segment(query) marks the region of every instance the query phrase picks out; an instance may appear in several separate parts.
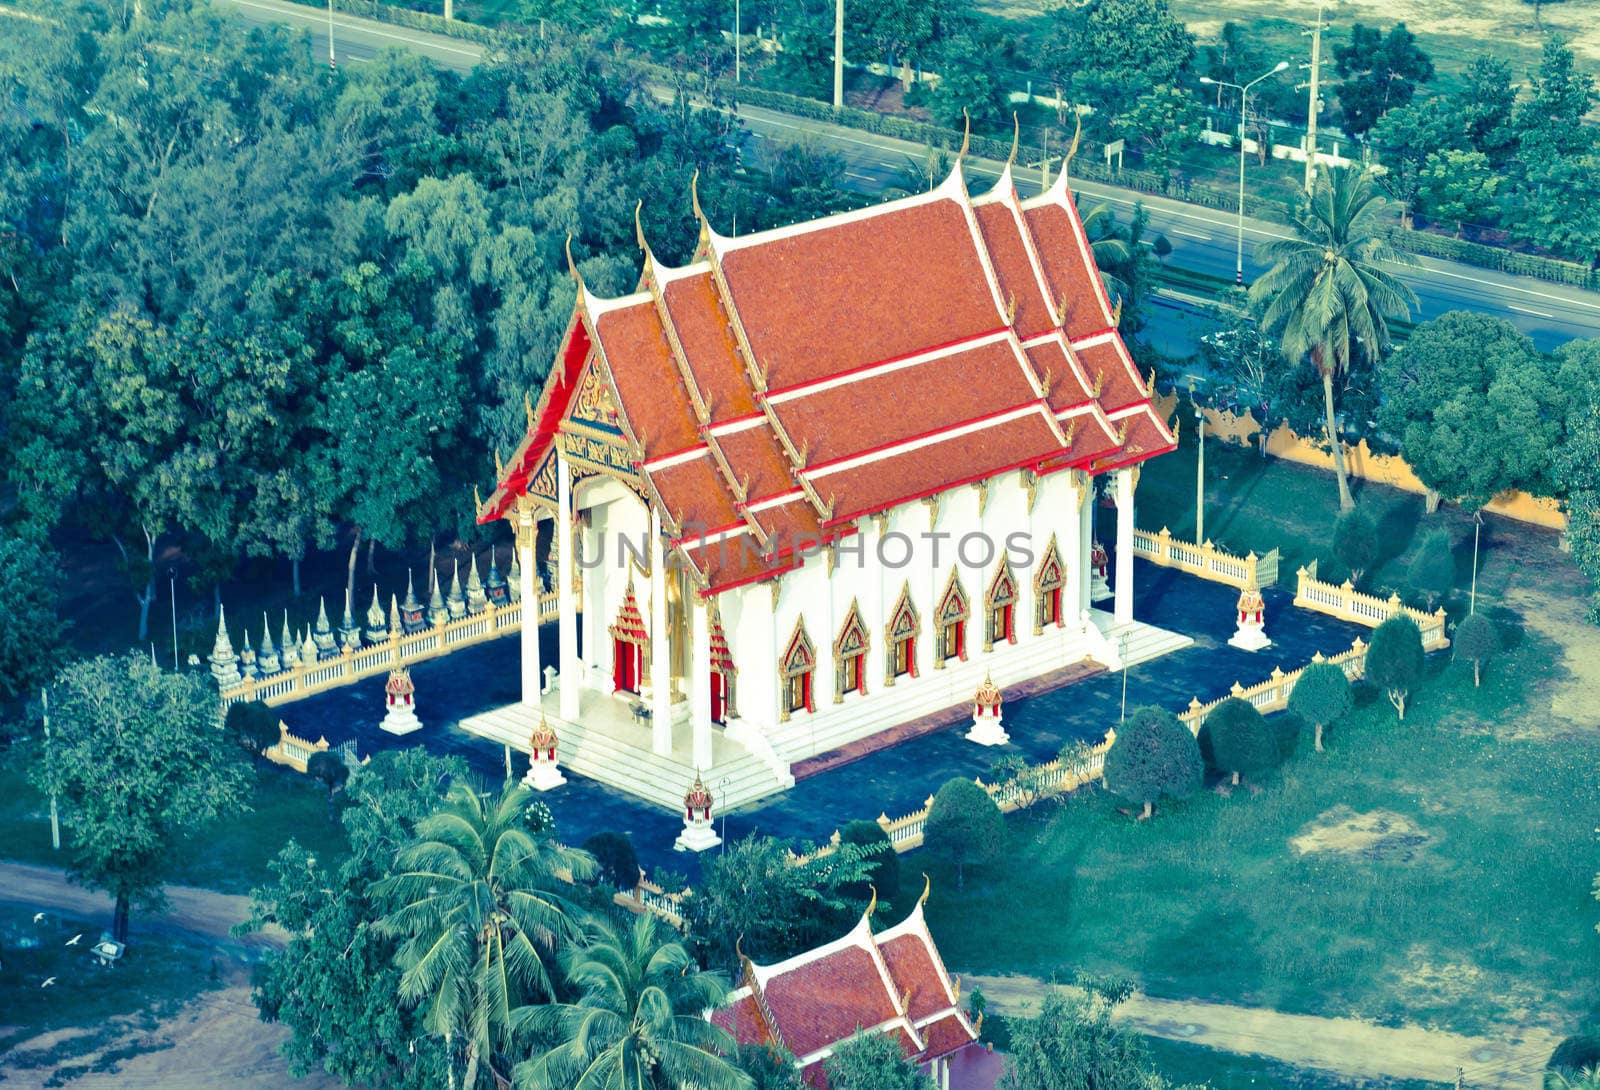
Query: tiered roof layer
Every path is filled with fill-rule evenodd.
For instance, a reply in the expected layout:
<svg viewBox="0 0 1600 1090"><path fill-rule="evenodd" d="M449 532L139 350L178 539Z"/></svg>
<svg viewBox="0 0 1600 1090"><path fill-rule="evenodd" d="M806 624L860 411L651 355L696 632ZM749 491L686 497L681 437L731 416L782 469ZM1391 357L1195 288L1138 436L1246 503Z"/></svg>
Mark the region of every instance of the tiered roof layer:
<svg viewBox="0 0 1600 1090"><path fill-rule="evenodd" d="M1115 310L1101 283L1088 239L1064 180L1031 200L1019 200L1008 169L990 193L970 199L958 167L944 184L925 194L785 228L729 239L705 227L694 264L665 268L647 257L638 292L604 301L582 289L562 355L480 521L501 517L544 471L580 387L592 371L608 383L640 491L657 505L673 544L710 594L798 567L806 550L854 531L856 519L1011 470L1104 472L1172 449L1175 443L1115 328Z"/></svg>

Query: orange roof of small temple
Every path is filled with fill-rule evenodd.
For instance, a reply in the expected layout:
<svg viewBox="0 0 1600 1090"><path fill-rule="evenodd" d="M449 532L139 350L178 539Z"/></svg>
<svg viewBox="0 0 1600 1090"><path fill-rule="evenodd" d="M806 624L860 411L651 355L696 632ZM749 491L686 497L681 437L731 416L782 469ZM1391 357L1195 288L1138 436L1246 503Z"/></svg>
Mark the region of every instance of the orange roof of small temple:
<svg viewBox="0 0 1600 1090"><path fill-rule="evenodd" d="M554 500L553 454L558 445L576 459L604 456L604 470L625 477L659 512L671 545L708 595L794 568L819 545L855 531L855 519L1011 470L1104 472L1171 450L1176 444L1115 328L1114 313L1065 180L1032 199L1019 200L1008 168L990 192L970 198L958 167L931 192L792 226L729 239L704 227L695 262L673 269L647 258L637 292L603 300L581 287L573 319L520 444L506 463L478 520L504 517L524 493L547 513Z"/></svg>
<svg viewBox="0 0 1600 1090"><path fill-rule="evenodd" d="M958 984L950 979L926 926L921 899L905 921L874 935L867 915L844 937L771 966L760 966L745 960L742 984L711 1017L740 1043L778 1044L795 1057L809 1086L824 1087L823 1060L857 1031L893 1034L909 1059L923 1064L975 1044L978 1030L961 1009Z"/></svg>

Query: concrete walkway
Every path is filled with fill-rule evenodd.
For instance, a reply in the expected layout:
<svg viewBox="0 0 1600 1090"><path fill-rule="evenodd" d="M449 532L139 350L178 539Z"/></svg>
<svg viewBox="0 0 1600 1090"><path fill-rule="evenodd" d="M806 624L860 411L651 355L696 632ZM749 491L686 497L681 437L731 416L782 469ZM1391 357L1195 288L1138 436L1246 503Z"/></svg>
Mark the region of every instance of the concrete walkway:
<svg viewBox="0 0 1600 1090"><path fill-rule="evenodd" d="M1230 1053L1259 1055L1297 1066L1321 1069L1356 1078L1401 1078L1453 1083L1460 1068L1465 1086L1480 1090L1532 1090L1541 1086L1544 1066L1560 1037L1542 1028L1508 1028L1483 1038L1412 1026L1386 1027L1355 1019L1286 1014L1278 1011L1196 1001L1156 999L1137 994L1118 1009L1119 1018L1147 1035L1199 1044ZM1036 1007L1049 985L1039 979L1022 976L989 976L961 973L964 989L979 987L994 1009L1010 1016Z"/></svg>

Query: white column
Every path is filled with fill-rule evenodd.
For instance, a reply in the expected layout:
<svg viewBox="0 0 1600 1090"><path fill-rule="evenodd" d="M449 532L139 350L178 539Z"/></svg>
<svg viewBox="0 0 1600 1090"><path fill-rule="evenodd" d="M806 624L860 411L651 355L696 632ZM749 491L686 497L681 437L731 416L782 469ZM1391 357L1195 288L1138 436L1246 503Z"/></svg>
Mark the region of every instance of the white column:
<svg viewBox="0 0 1600 1090"><path fill-rule="evenodd" d="M541 700L542 679L539 640L539 583L535 576L535 547L537 524L531 500L525 498L518 505L515 524L516 543L520 570L520 589L522 616L520 636L522 703L536 706Z"/></svg>
<svg viewBox="0 0 1600 1090"><path fill-rule="evenodd" d="M573 592L574 561L573 516L570 467L563 453L558 450L557 488L558 492L558 576L557 580L560 689L559 712L562 719L574 721L579 717L580 693L583 682L578 652L576 618L578 603Z"/></svg>
<svg viewBox="0 0 1600 1090"><path fill-rule="evenodd" d="M1091 587L1093 579L1090 569L1090 560L1094 529L1095 507L1094 503L1095 485L1094 478L1085 473L1081 475L1077 496L1077 534L1076 563L1072 565L1069 574L1069 586L1073 590L1065 597L1073 613L1074 622L1091 608Z"/></svg>
<svg viewBox="0 0 1600 1090"><path fill-rule="evenodd" d="M698 593L691 592L693 599L691 610L691 659L690 700L693 762L698 769L708 772L712 766L711 648L707 605Z"/></svg>
<svg viewBox="0 0 1600 1090"><path fill-rule="evenodd" d="M1134 481L1132 469L1124 468L1115 472L1117 516L1117 535L1114 580L1114 619L1118 624L1131 622L1133 618L1133 544L1134 520Z"/></svg>
<svg viewBox="0 0 1600 1090"><path fill-rule="evenodd" d="M650 512L650 602L651 680L652 748L655 754L664 756L670 754L672 746L671 727L672 704L670 675L671 657L667 594L666 561L659 513L652 508Z"/></svg>

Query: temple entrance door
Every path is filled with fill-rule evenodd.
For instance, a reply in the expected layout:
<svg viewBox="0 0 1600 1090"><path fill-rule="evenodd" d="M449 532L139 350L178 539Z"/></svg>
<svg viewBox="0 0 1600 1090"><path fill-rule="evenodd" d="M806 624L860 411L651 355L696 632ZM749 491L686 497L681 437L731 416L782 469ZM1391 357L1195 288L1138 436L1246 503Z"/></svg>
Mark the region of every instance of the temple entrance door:
<svg viewBox="0 0 1600 1090"><path fill-rule="evenodd" d="M613 638L613 673L614 689L637 694L642 673L642 651L640 646L629 641Z"/></svg>
<svg viewBox="0 0 1600 1090"><path fill-rule="evenodd" d="M710 677L711 709L711 720L718 724L725 724L726 716L726 682L724 677L719 671L713 670Z"/></svg>

